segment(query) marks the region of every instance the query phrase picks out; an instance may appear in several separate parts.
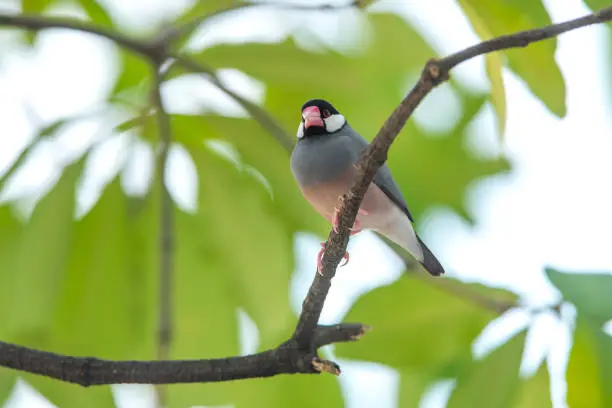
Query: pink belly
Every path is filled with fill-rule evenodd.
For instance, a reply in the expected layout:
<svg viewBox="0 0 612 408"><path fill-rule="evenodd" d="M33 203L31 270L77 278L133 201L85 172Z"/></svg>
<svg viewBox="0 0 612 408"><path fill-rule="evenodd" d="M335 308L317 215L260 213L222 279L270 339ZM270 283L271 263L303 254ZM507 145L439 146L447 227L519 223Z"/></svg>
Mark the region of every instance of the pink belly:
<svg viewBox="0 0 612 408"><path fill-rule="evenodd" d="M336 206L339 204L339 198L349 190L352 180L353 174L344 174L344 175L332 181L303 188L302 193L312 206L318 212L330 222ZM358 214L357 219L361 224L361 229L383 229L389 224L394 204L391 201L381 189L372 182L359 208L368 214Z"/></svg>

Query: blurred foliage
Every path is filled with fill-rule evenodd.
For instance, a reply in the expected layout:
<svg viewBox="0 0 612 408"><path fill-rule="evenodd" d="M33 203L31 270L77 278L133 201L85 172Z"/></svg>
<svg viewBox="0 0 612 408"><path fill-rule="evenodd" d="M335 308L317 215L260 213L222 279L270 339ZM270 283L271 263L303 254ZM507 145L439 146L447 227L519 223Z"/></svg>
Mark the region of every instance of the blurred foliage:
<svg viewBox="0 0 612 408"><path fill-rule="evenodd" d="M585 0L585 4L593 11L597 11L610 6L610 0ZM608 63L612 66L612 27L608 24L607 26L603 26L607 29L608 35L608 42L609 46L607 56L608 54ZM612 103L612 99L609 99L609 103ZM608 79L609 83L612 79Z"/></svg>
<svg viewBox="0 0 612 408"><path fill-rule="evenodd" d="M277 345L289 336L296 322L287 295L294 267L293 243L296 232L304 231L326 236L330 227L303 199L289 171L289 153L254 120L204 113L170 115L174 138L196 165L198 180L197 212L188 212L175 205L174 324L171 358L205 358L240 354L238 311L243 310L257 324L260 350ZM75 221L75 192L82 177L83 158L69 165L29 218L19 214L14 203L0 203L0 339L54 352L117 359L155 359L158 292L160 181L154 180L143 198L125 195L118 175L107 184L93 209ZM498 315L464 294L475 293L512 305L518 301L515 294L444 277L455 291L427 277L410 275L360 297L345 320L365 322L375 328L359 342L335 345L337 356L389 365L400 374L399 407L418 407L424 391L438 380L457 378L448 407L551 407L548 370L543 364L532 378L521 378L518 372L526 335L522 332L481 359L473 359L471 348L475 339ZM291 36L277 44L220 44L193 54L194 58L214 68L235 68L265 83L265 108L293 135L302 102L313 97L331 99L363 136L371 140L434 52L430 45L408 24L396 15L365 13L368 37L355 52L343 53L318 44L306 51ZM505 91L501 68L507 66L526 82L531 91L557 116L565 115L565 85L554 58L556 40L486 57L486 68L492 92L480 95L455 80L444 84L461 102L461 116L450 130L437 135L410 120L389 153L389 164L417 220L432 206L449 208L469 221L474 221L465 204L466 193L477 180L509 171L509 163L503 158L478 157L465 147L470 124L491 102L502 132L506 121ZM565 274L549 270L549 279L578 310L577 332L568 370L568 399L571 407L612 407L612 342L601 327L611 316L612 276ZM302 375L224 383L169 386L169 407L234 403L236 407L311 406L342 407L343 399L336 378ZM483 39L550 24L550 19L540 1L489 2L478 0L458 0L477 34ZM152 71L149 63L126 50L118 50L120 71L106 100L137 115L148 110ZM84 388L25 374L24 378L58 406L110 407L113 403L109 387ZM100 0L21 0L23 13L39 14L61 4L80 5L87 20L109 29L119 29ZM181 25L238 4L229 0L197 1L175 19ZM129 121L138 136L155 149L159 139L154 119L136 116ZM0 368L0 402L6 400L18 373ZM22 164L37 141L32 142L0 178L0 188ZM206 146L212 141L227 143L237 154L235 163ZM54 135L66 123L62 119L41 129L38 139ZM586 0L595 10L608 5L606 0ZM397 39L410 52L398 52ZM168 80L185 73L174 69ZM362 8L374 1L362 1Z"/></svg>
<svg viewBox="0 0 612 408"><path fill-rule="evenodd" d="M498 129L503 136L506 120L506 108L505 91L502 74L503 64L502 56L498 53L490 53L485 55L485 66L487 74L489 78L491 89L491 100L498 116ZM495 36L489 29L476 11L467 0L460 3L466 15L472 24L475 31L479 37L486 40Z"/></svg>
<svg viewBox="0 0 612 408"><path fill-rule="evenodd" d="M531 91L557 116L566 116L566 98L565 84L559 68L554 57L557 40L553 39L532 44L528 47L512 49L503 51L503 55L507 57L509 67L524 80ZM530 0L519 0L500 2L495 2L484 0L458 0L474 27L476 32L481 38L486 39L530 29L537 28L551 24L551 20L541 2ZM489 58L489 76L493 72L498 76L499 63ZM493 76L491 80L494 94L499 86L499 79Z"/></svg>
<svg viewBox="0 0 612 408"><path fill-rule="evenodd" d="M511 407L520 385L518 374L523 349L525 341L525 333L521 333L494 351L484 359L471 365L462 373L458 377L456 385L448 404L448 408L458 408L470 406L475 407ZM486 394L483 390L487 390Z"/></svg>
<svg viewBox="0 0 612 408"><path fill-rule="evenodd" d="M610 386L612 382L612 337L603 331L603 325L612 318L612 299L610 295L612 288L612 275L594 274L567 274L551 269L547 269L547 274L552 283L560 290L564 297L576 307L578 314L574 344L571 354L567 372L568 386L567 396L570 407L605 407L612 406L612 390Z"/></svg>
<svg viewBox="0 0 612 408"><path fill-rule="evenodd" d="M375 329L357 343L337 344L336 349L340 356L377 362L401 369L406 369L422 373L429 371L438 376L442 374L452 376L457 374L457 369L465 362L471 359L471 345L473 341L487 324L496 317L496 313L448 292L434 284L428 278L408 276L390 285L376 289L359 298L345 319L347 321L362 321L372 325ZM507 292L489 290L486 293L494 298L508 300ZM481 285L467 285L478 287L482 290ZM404 318L408 312L411 318Z"/></svg>

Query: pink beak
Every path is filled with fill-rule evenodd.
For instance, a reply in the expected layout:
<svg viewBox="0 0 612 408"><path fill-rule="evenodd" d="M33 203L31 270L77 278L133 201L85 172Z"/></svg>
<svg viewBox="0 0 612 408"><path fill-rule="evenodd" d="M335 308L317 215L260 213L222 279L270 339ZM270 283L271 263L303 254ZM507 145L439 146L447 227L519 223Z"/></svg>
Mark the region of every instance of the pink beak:
<svg viewBox="0 0 612 408"><path fill-rule="evenodd" d="M305 130L312 126L324 127L324 123L322 118L320 112L319 108L315 106L305 108L302 112L302 116L304 120L304 124Z"/></svg>

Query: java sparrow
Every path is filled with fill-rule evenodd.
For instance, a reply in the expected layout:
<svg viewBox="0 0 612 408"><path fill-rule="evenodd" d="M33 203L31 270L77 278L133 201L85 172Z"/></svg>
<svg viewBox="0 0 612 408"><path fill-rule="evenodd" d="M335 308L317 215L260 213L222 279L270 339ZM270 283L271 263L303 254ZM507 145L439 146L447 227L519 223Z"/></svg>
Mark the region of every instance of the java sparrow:
<svg viewBox="0 0 612 408"><path fill-rule="evenodd" d="M349 191L356 170L354 166L369 143L348 124L344 116L337 111L329 102L321 99L314 99L305 103L301 108L302 116L297 132L297 142L291 154L290 167L303 195L316 211L332 223L335 231L338 227L338 198ZM351 235L355 234L364 229L369 229L379 232L410 253L432 275L437 276L443 274L444 270L440 263L415 232L412 224L413 220L405 201L387 165L383 164L377 172L362 201ZM323 247L318 255L317 267L321 274ZM348 263L348 253L344 256Z"/></svg>

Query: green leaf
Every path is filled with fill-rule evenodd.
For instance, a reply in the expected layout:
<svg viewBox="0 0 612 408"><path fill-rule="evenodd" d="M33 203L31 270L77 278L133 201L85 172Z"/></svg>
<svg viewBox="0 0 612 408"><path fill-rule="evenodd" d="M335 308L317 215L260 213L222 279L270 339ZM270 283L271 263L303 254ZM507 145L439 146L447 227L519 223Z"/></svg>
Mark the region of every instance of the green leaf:
<svg viewBox="0 0 612 408"><path fill-rule="evenodd" d="M293 239L292 232L287 230L271 205L271 199L264 187L246 172L240 172L227 160L207 151L203 148L192 152L198 171L200 192L199 199L200 207L196 223L206 230L210 240L210 248L215 250L215 256L233 285L232 294L258 325L264 347L274 345L286 338L294 322L294 317L290 310L287 290L293 268Z"/></svg>
<svg viewBox="0 0 612 408"><path fill-rule="evenodd" d="M242 4L246 5L248 2L237 0L210 0L203 2L195 2L190 8L186 9L184 13L176 19L176 23L179 24L187 22L202 17L202 21L207 16L213 13L219 12L234 6L238 6Z"/></svg>
<svg viewBox="0 0 612 408"><path fill-rule="evenodd" d="M445 370L447 376L452 375L460 365L471 361L471 344L487 324L496 317L496 313L482 308L466 299L456 296L453 291L444 289L426 277L412 277L408 276L389 286L381 287L368 293L358 300L344 320L361 322L372 326L373 330L356 343L336 345L336 351L339 356L382 363L397 368L414 370L418 372L437 371ZM482 285L464 284L455 280L455 284L463 287L456 290L469 290ZM499 290L492 293L504 293Z"/></svg>
<svg viewBox="0 0 612 408"><path fill-rule="evenodd" d="M155 326L153 318L156 273L158 216L154 202L141 201L126 197L121 190L119 180L115 179L105 189L98 203L82 219L75 223L70 257L67 266L67 271L61 290L61 299L55 312L53 321L54 349L60 352L82 354L91 354L115 359L153 357L151 335ZM113 332L112 338L104 337ZM105 299L102 306L99 299Z"/></svg>
<svg viewBox="0 0 612 408"><path fill-rule="evenodd" d="M0 236L0 260L10 273L0 274L0 279L13 278L1 288L10 288L11 296L2 296L4 302L10 302L11 316L1 316L0 338L37 348L65 354L117 359L153 359L155 292L153 272L157 253L156 227L157 213L122 194L117 180L108 185L95 207L79 221L73 222L74 186L80 171L80 163L67 168L54 189L37 206L31 220L12 246L7 242L16 223L6 216L0 216L3 232ZM58 406L108 407L114 405L109 386L88 389L40 376L22 375L27 381ZM15 257L5 256L9 251L15 252Z"/></svg>
<svg viewBox="0 0 612 408"><path fill-rule="evenodd" d="M372 325L373 330L356 343L336 345L336 351L339 356L387 364L399 370L400 376L399 406L403 408L418 408L424 390L439 378L449 378L465 371L471 362L471 344L486 325L496 316L495 312L484 309L468 300L469 296L457 297L456 292L468 293L473 292L497 302L511 304L516 302L517 296L503 290L489 288L478 284L466 284L447 277L437 282L421 276L409 275L392 285L374 290L360 298L344 320L365 322Z"/></svg>
<svg viewBox="0 0 612 408"><path fill-rule="evenodd" d="M67 167L54 188L37 205L28 223L24 228L15 251L15 261L6 270L10 275L10 292L8 306L0 320L4 321L4 339L19 339L18 343L33 344L40 344L48 334L54 306L58 298L60 286L65 276L65 263L69 253L72 234L71 224L74 212L75 183L81 172L82 161Z"/></svg>
<svg viewBox="0 0 612 408"><path fill-rule="evenodd" d="M80 5L83 9L91 21L98 26L107 27L114 27L111 17L98 0L77 0Z"/></svg>
<svg viewBox="0 0 612 408"><path fill-rule="evenodd" d="M511 49L502 52L508 59L509 67L525 81L531 92L545 104L551 112L560 117L566 116L566 93L565 84L559 68L555 61L556 39L550 39L532 44L525 48ZM482 0L460 0L459 3L463 8L479 36L484 40L497 36L511 34L524 30L539 28L551 24L550 18L540 1L526 0L517 0L510 2L505 2Z"/></svg>
<svg viewBox="0 0 612 408"><path fill-rule="evenodd" d="M252 317L258 327L262 348L276 346L290 334L296 321L289 307L287 289L293 268L292 247L293 243L292 232L285 227L282 219L274 212L271 200L265 188L245 172L241 172L227 160L207 150L201 145L189 147L197 168L199 180L198 213L193 215L176 212L177 231L176 292L181 294L176 300L176 330L172 350L172 358L221 357L238 354L237 309L242 308ZM215 384L182 385L170 387L170 406L233 404L240 406L296 406L307 401L311 387L324 387L325 393L321 398L330 400L330 404L339 404L341 400L337 383L333 378L297 376L296 377ZM203 132L200 128L192 127L191 132ZM176 135L183 134L175 127ZM215 310L213 314L201 312ZM260 396L254 401L252 395Z"/></svg>
<svg viewBox="0 0 612 408"><path fill-rule="evenodd" d="M456 386L447 405L448 408L486 408L508 408L513 406L513 402L520 388L521 382L519 375L519 371L526 333L524 332L514 337L510 341L494 351L484 359L473 363L457 380Z"/></svg>
<svg viewBox="0 0 612 408"><path fill-rule="evenodd" d="M401 370L400 373L399 396L399 408L419 408L422 396L430 383L434 380L435 376L428 372L424 372L416 370Z"/></svg>
<svg viewBox="0 0 612 408"><path fill-rule="evenodd" d="M12 392L16 382L17 378L17 371L7 369L0 366L0 405L5 407L5 403L8 399Z"/></svg>
<svg viewBox="0 0 612 408"><path fill-rule="evenodd" d="M58 334L52 330L54 311L61 297L61 286L66 276L65 266L68 259L73 235L72 218L74 213L75 183L81 172L82 161L67 167L54 188L39 202L27 224L17 230L17 224L4 217L4 223L9 222L12 228L2 229L1 241L11 239L12 243L0 242L0 248L4 255L0 257L3 267L2 284L7 290L3 295L2 308L0 312L0 338L27 346L45 349L53 349L51 342L54 334ZM25 374L26 379L38 387L40 381L45 381L54 389L59 382ZM42 386L41 391L45 392L47 388Z"/></svg>
<svg viewBox="0 0 612 408"><path fill-rule="evenodd" d="M610 6L610 2L607 0L585 0L586 5L592 10L595 12Z"/></svg>
<svg viewBox="0 0 612 408"><path fill-rule="evenodd" d="M500 53L490 53L485 55L485 61L486 71L490 81L491 89L491 102L497 114L498 129L502 139L505 131L506 119L506 108L505 89L502 75L503 63ZM487 39L493 37L485 23L481 19L477 12L468 4L470 3L466 1L461 3L468 19L470 20L477 34L480 38Z"/></svg>
<svg viewBox="0 0 612 408"><path fill-rule="evenodd" d="M608 67L612 66L612 24L610 22L599 25L607 28L607 40L608 48L606 53L607 57L606 59L608 64ZM611 6L610 0L585 0L586 5L594 12L597 12L603 9ZM610 92L610 87L603 86L606 91L606 96L608 103L612 100L612 92ZM608 75L608 83L610 83L612 77Z"/></svg>
<svg viewBox="0 0 612 408"><path fill-rule="evenodd" d="M21 3L22 12L26 14L40 14L54 2L54 0L22 0Z"/></svg>
<svg viewBox="0 0 612 408"><path fill-rule="evenodd" d="M0 175L0 192L2 192L7 182L14 173L25 161L28 155L29 155L36 143L32 142L24 148L24 150L16 157L14 161L3 174Z"/></svg>
<svg viewBox="0 0 612 408"><path fill-rule="evenodd" d="M481 109L487 100L481 96L476 97L463 93L458 94L463 99L464 115L454 130L446 134L435 137L426 134L411 121L406 124L404 132L394 143L389 152L389 165L410 207L410 211L417 221L424 212L432 205L448 206L469 222L473 222L473 218L466 208L465 191L473 185L474 181L509 170L509 163L503 158L486 159L476 157L465 146L465 139L468 125Z"/></svg>
<svg viewBox="0 0 612 408"><path fill-rule="evenodd" d="M151 76L152 72L150 65L146 60L130 51L119 49L118 52L121 65L121 71L116 80L114 88L109 99L123 102L132 107L140 108L148 102L148 97L150 90L149 84L153 81Z"/></svg>
<svg viewBox="0 0 612 408"><path fill-rule="evenodd" d="M18 247L18 242L21 235L22 225L14 216L9 205L5 203L0 206L0 263L3 267L0 273L0 339L6 341L7 337L5 313L8 313L12 290L11 286L12 282L12 274L8 272L15 259L15 254ZM17 371L7 369L0 367L0 407L11 393L17 377Z"/></svg>
<svg viewBox="0 0 612 408"><path fill-rule="evenodd" d="M602 408L612 406L612 390L610 386L612 382L612 338L603 332L600 326L586 320L579 315L575 332L574 342L567 370L567 396L569 408Z"/></svg>
<svg viewBox="0 0 612 408"><path fill-rule="evenodd" d="M289 165L289 155L272 136L267 133L255 122L250 120L212 116L200 116L172 115L172 124L177 141L181 142L191 151L201 149L203 140L218 139L231 143L240 155L244 164L253 167L263 175L273 191L273 199L268 202L272 213L282 220L284 227L291 232L300 231L312 231L325 236L329 231L329 224L313 210L301 194L291 173ZM267 194L264 189L260 189L261 194Z"/></svg>
<svg viewBox="0 0 612 408"><path fill-rule="evenodd" d="M285 229L281 219L272 210L270 197L262 185L247 173L238 171L233 164L202 147L191 152L198 170L200 206L197 217L193 222L206 232L209 241L207 245L209 256L208 261L215 260L225 277L230 279L232 290L226 294L236 298L236 305L244 308L257 324L264 344L270 346L286 337L294 319L290 311L287 290L293 267L293 238L291 232Z"/></svg>
<svg viewBox="0 0 612 408"><path fill-rule="evenodd" d="M55 0L21 0L21 9L24 14L42 14L44 10L48 8ZM39 31L31 30L26 32L26 39L29 45L33 45L36 40Z"/></svg>
<svg viewBox="0 0 612 408"><path fill-rule="evenodd" d="M268 378L250 379L243 381L223 384L227 387L227 395L235 408L259 408L282 407L308 408L313 406L340 407L345 405L340 390L338 381L335 377L328 375L293 375L289 376L277 376ZM316 393L312 392L316 389Z"/></svg>
<svg viewBox="0 0 612 408"><path fill-rule="evenodd" d="M552 408L552 403L550 385L550 376L546 364L542 364L535 375L522 381L522 388L516 403L512 406L516 408Z"/></svg>
<svg viewBox="0 0 612 408"><path fill-rule="evenodd" d="M43 348L60 353L114 359L154 359L155 307L155 275L157 214L151 204L138 205L123 195L117 178L106 187L99 201L88 214L74 224L70 255L66 261L66 271L61 283L58 301L54 311L49 333ZM57 406L71 406L108 407L114 405L109 386L86 389L76 385L62 383L42 377L28 376L27 380Z"/></svg>
<svg viewBox="0 0 612 408"><path fill-rule="evenodd" d="M357 0L356 3L357 7L358 7L361 9L365 9L367 8L376 2L378 0Z"/></svg>
<svg viewBox="0 0 612 408"><path fill-rule="evenodd" d="M216 255L218 245L208 232L208 226L202 224L198 217L175 211L176 231L174 278L174 314L176 318L171 346L171 359L194 358L214 358L237 355L239 351L236 310L239 306L233 293L233 287L222 262ZM187 384L168 387L168 406L173 407L183 407L197 405L218 405L231 403L230 385L214 383L210 384Z"/></svg>
<svg viewBox="0 0 612 408"><path fill-rule="evenodd" d="M179 49L183 46L191 34L212 15L216 15L226 10L230 10L234 8L239 8L247 2L236 0L208 0L202 1L194 2L192 6L188 8L177 18L173 21L174 26L178 28L181 34L175 41L176 48Z"/></svg>
<svg viewBox="0 0 612 408"><path fill-rule="evenodd" d="M576 274L562 273L547 267L546 272L549 279L561 292L564 299L571 302L576 306L578 313L578 323L575 334L575 338L567 373L568 383L568 399L570 407L606 407L612 405L612 393L608 385L612 382L612 339L602 331L602 325L612 317L612 302L610 295L612 288L612 275L606 274Z"/></svg>
<svg viewBox="0 0 612 408"><path fill-rule="evenodd" d="M4 173L5 174L0 174L0 192L2 191L6 183L14 173L23 164L30 153L37 144L39 140L52 136L65 125L69 122L65 119L61 119L56 121L55 121L39 130L38 134L34 138L22 151Z"/></svg>
<svg viewBox="0 0 612 408"><path fill-rule="evenodd" d="M578 313L589 319L595 324L601 326L607 321L612 318L612 289L612 275L608 274L577 274L563 273L547 267L546 273L551 282L561 291L564 299L574 304L578 308Z"/></svg>

